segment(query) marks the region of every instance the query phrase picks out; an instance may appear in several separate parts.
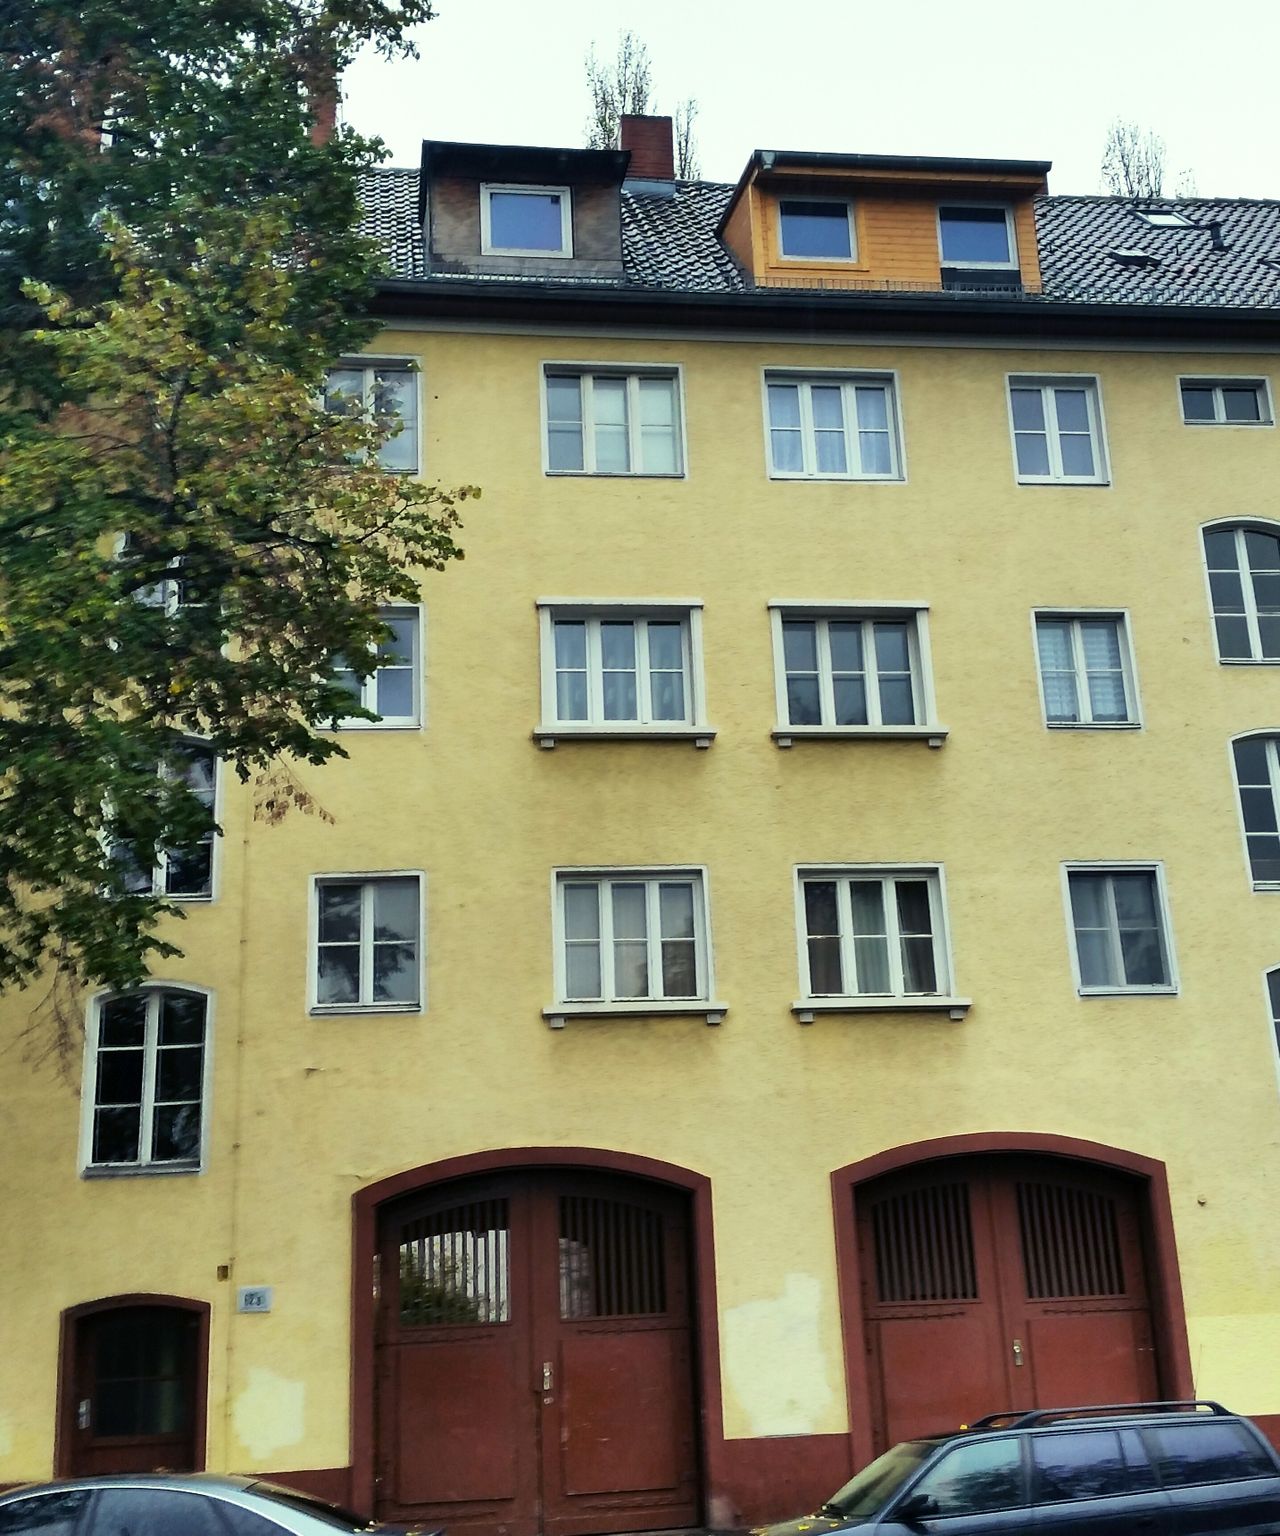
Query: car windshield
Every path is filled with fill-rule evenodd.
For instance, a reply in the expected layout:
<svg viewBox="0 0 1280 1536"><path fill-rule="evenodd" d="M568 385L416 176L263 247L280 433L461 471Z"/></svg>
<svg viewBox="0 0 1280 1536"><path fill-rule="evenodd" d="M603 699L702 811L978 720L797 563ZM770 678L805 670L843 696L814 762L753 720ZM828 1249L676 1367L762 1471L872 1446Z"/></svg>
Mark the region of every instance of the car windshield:
<svg viewBox="0 0 1280 1536"><path fill-rule="evenodd" d="M935 1443L927 1440L902 1442L876 1459L858 1473L826 1503L823 1509L849 1518L867 1516L877 1513L935 1449Z"/></svg>

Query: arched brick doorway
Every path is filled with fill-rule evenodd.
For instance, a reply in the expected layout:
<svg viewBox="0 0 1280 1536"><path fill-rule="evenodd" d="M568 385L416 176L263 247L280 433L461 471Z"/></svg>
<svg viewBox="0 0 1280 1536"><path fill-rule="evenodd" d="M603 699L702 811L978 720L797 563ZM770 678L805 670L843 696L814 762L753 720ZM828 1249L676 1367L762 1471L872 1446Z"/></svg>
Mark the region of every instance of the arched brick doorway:
<svg viewBox="0 0 1280 1536"><path fill-rule="evenodd" d="M709 1180L658 1160L591 1149L515 1148L445 1160L382 1180L355 1195L352 1500L383 1512L451 1507L449 1527L482 1533L490 1526L531 1533L675 1528L701 1522L723 1457ZM668 1419L643 1457L639 1445L615 1467L598 1436L579 1435L576 1459L551 1452L573 1441L572 1404L602 1391L619 1370L649 1379L656 1400L674 1394ZM515 1447L508 1464L456 1468L457 1478L424 1470L422 1447L469 1442L466 1417L494 1413L511 1418ZM581 1257L594 1278L576 1272L573 1256ZM466 1382L489 1381L467 1396Z"/></svg>
<svg viewBox="0 0 1280 1536"><path fill-rule="evenodd" d="M915 1143L853 1164L832 1174L854 1465L862 1465L893 1439L1004 1408L1066 1405L1056 1400L1191 1395L1190 1364L1164 1165L1115 1148L1048 1135L992 1133Z"/></svg>

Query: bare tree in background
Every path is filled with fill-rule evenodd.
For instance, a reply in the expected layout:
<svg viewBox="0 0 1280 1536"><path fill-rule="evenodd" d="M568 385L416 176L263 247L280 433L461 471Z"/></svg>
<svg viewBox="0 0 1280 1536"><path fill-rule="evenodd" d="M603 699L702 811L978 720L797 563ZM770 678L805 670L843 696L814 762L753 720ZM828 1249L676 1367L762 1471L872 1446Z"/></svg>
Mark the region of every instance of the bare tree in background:
<svg viewBox="0 0 1280 1536"><path fill-rule="evenodd" d="M644 115L651 111L651 78L647 47L632 31L620 34L615 61L604 65L597 59L593 43L586 59L587 82L591 95L591 111L587 126L587 148L610 149L619 147L620 120L623 115Z"/></svg>
<svg viewBox="0 0 1280 1536"><path fill-rule="evenodd" d="M591 107L586 130L586 146L595 149L615 149L619 147L621 118L625 115L646 115L653 112L651 68L646 44L632 31L620 33L615 57L611 63L602 63L598 58L593 44L586 57L585 64ZM673 116L673 126L676 176L680 179L698 179L700 171L693 127L698 111L696 99L689 98L678 105Z"/></svg>
<svg viewBox="0 0 1280 1536"><path fill-rule="evenodd" d="M694 134L694 125L698 112L697 99L688 98L677 106L673 119L675 162L675 173L678 180L697 180L701 174Z"/></svg>
<svg viewBox="0 0 1280 1536"><path fill-rule="evenodd" d="M1136 122L1116 117L1108 131L1101 164L1101 179L1103 188L1107 193L1132 197L1158 197L1162 194L1165 163L1165 146L1162 138L1150 130L1143 130Z"/></svg>

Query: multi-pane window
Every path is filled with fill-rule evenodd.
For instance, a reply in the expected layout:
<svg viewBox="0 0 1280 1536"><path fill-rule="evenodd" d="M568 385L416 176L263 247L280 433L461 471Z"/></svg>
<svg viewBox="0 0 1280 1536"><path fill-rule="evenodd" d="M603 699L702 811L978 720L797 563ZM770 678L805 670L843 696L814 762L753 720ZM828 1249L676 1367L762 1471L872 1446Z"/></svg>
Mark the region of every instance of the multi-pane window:
<svg viewBox="0 0 1280 1536"><path fill-rule="evenodd" d="M686 606L637 609L608 604L542 607L542 735L553 735L558 727L581 733L693 732L702 724L699 666L700 608Z"/></svg>
<svg viewBox="0 0 1280 1536"><path fill-rule="evenodd" d="M679 475L684 472L677 379L672 371L602 372L548 369L545 376L547 419L547 471L601 475Z"/></svg>
<svg viewBox="0 0 1280 1536"><path fill-rule="evenodd" d="M169 616L179 615L185 610L204 607L208 594L181 555L172 555L154 550L147 541L132 531L127 531L118 539L117 558L121 565L127 567L147 563L148 573L152 570L169 572L159 579L134 588L131 595L133 601L145 606L161 609Z"/></svg>
<svg viewBox="0 0 1280 1536"><path fill-rule="evenodd" d="M421 882L417 874L375 877L328 876L317 879L314 978L316 1008L393 1010L419 1007L421 999Z"/></svg>
<svg viewBox="0 0 1280 1536"><path fill-rule="evenodd" d="M1005 267L1014 266L1012 223L1009 210L1002 206L961 205L941 205L938 211L940 252L943 265Z"/></svg>
<svg viewBox="0 0 1280 1536"><path fill-rule="evenodd" d="M89 1122L86 1166L92 1169L196 1169L200 1163L205 1084L207 997L194 992L155 988L104 998L95 1005L89 1062Z"/></svg>
<svg viewBox="0 0 1280 1536"><path fill-rule="evenodd" d="M1067 877L1079 988L1081 992L1168 991L1173 989L1172 963L1158 867L1068 868Z"/></svg>
<svg viewBox="0 0 1280 1536"><path fill-rule="evenodd" d="M1008 381L1018 481L1033 483L1103 483L1107 477L1096 379L1039 379L1014 377Z"/></svg>
<svg viewBox="0 0 1280 1536"><path fill-rule="evenodd" d="M337 723L347 727L374 726L413 726L419 724L421 688L419 609L409 607L381 609L379 615L389 634L373 648L374 668L362 680L341 657L336 658L334 677L351 695L354 701L379 717L374 722L359 718L346 718Z"/></svg>
<svg viewBox="0 0 1280 1536"><path fill-rule="evenodd" d="M1239 738L1233 744L1233 756L1251 876L1255 887L1280 888L1280 735L1255 735Z"/></svg>
<svg viewBox="0 0 1280 1536"><path fill-rule="evenodd" d="M557 880L558 989L562 1002L624 1003L702 999L708 995L703 881L697 872L656 873L621 871L609 875L562 873Z"/></svg>
<svg viewBox="0 0 1280 1536"><path fill-rule="evenodd" d="M1266 979L1268 1004L1277 1052L1280 1053L1280 966L1268 973Z"/></svg>
<svg viewBox="0 0 1280 1536"><path fill-rule="evenodd" d="M414 471L418 468L417 372L405 364L381 363L363 363L353 360L327 370L325 409L332 414L357 416L371 421L388 434L378 452L378 462L385 470Z"/></svg>
<svg viewBox="0 0 1280 1536"><path fill-rule="evenodd" d="M214 816L216 789L217 759L211 748L188 743L171 763L161 768L158 775L163 791L180 784L205 813L206 828L188 845L157 849L155 865L143 862L124 822L118 820L111 848L112 859L121 869L126 889L136 894L153 894L182 900L212 896L215 829Z"/></svg>
<svg viewBox="0 0 1280 1536"><path fill-rule="evenodd" d="M857 253L851 204L843 201L825 200L781 199L778 205L780 254L785 258L818 261L850 261Z"/></svg>
<svg viewBox="0 0 1280 1536"><path fill-rule="evenodd" d="M809 996L905 997L947 994L949 989L941 889L937 870L882 870L857 868L840 871L801 871L800 882L804 924L807 992Z"/></svg>
<svg viewBox="0 0 1280 1536"><path fill-rule="evenodd" d="M568 187L505 186L485 185L481 194L482 252L487 253L508 253L541 256L572 256L571 192Z"/></svg>
<svg viewBox="0 0 1280 1536"><path fill-rule="evenodd" d="M1107 726L1137 724L1137 712L1130 651L1125 620L1120 615L1064 614L1037 614L1035 622L1036 643L1046 720L1049 725Z"/></svg>
<svg viewBox="0 0 1280 1536"><path fill-rule="evenodd" d="M770 374L766 379L769 438L770 472L775 477L853 479L901 479L893 379L882 376L820 376L801 378Z"/></svg>
<svg viewBox="0 0 1280 1536"><path fill-rule="evenodd" d="M775 642L779 649L779 727L874 730L925 724L928 716L921 641L923 615L916 611L872 613L838 609L826 614L775 608Z"/></svg>
<svg viewBox="0 0 1280 1536"><path fill-rule="evenodd" d="M1183 421L1188 424L1273 425L1266 380L1243 378L1221 379L1184 378L1179 381Z"/></svg>
<svg viewBox="0 0 1280 1536"><path fill-rule="evenodd" d="M1280 528L1275 525L1266 528L1243 525L1205 529L1204 545L1218 652L1221 661L1280 662Z"/></svg>

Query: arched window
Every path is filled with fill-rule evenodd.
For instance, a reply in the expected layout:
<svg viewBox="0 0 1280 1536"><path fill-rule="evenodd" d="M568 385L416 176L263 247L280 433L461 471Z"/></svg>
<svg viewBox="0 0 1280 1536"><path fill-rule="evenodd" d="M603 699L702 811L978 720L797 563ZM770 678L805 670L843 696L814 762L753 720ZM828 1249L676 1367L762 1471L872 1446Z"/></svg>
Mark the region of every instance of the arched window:
<svg viewBox="0 0 1280 1536"><path fill-rule="evenodd" d="M1202 531L1219 660L1223 662L1280 662L1280 524L1237 524L1219 524Z"/></svg>
<svg viewBox="0 0 1280 1536"><path fill-rule="evenodd" d="M1255 889L1280 889L1280 732L1252 734L1233 740L1233 756L1249 865Z"/></svg>
<svg viewBox="0 0 1280 1536"><path fill-rule="evenodd" d="M93 1004L87 1040L84 1165L86 1172L97 1174L117 1172L198 1170L201 1166L208 1076L207 1034L210 997L202 991L157 986L98 998Z"/></svg>
<svg viewBox="0 0 1280 1536"><path fill-rule="evenodd" d="M1278 1055L1280 1055L1280 966L1268 972L1266 979L1269 1006L1276 1046Z"/></svg>

